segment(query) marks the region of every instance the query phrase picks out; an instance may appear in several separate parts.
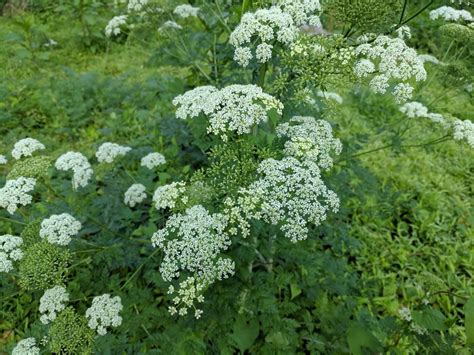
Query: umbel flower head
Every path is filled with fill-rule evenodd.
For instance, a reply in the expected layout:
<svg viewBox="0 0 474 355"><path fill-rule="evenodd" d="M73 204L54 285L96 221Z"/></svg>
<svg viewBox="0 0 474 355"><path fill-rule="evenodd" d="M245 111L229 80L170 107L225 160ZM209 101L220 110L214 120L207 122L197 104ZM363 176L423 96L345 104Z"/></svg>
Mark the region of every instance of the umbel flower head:
<svg viewBox="0 0 474 355"><path fill-rule="evenodd" d="M33 178L38 179L47 175L48 170L52 163L52 158L48 156L38 156L34 157L30 157L17 161L12 167L6 179L15 179L20 177Z"/></svg>
<svg viewBox="0 0 474 355"><path fill-rule="evenodd" d="M0 189L0 207L5 208L10 214L14 214L18 208L19 205L26 206L32 202L32 196L27 194L33 190L36 184L36 179L32 178L18 177L17 179L7 180L4 187Z"/></svg>
<svg viewBox="0 0 474 355"><path fill-rule="evenodd" d="M24 138L26 139L22 139L15 143L14 147L11 153L13 157L17 160L23 157L33 156L32 155L34 151L46 149L45 148L45 147L42 143L37 140L33 138Z"/></svg>
<svg viewBox="0 0 474 355"><path fill-rule="evenodd" d="M186 191L186 184L183 182L173 182L173 183L158 187L155 191L153 196L153 200L157 209L163 209L168 208L172 209L175 207L178 200L181 195L181 200L185 205L187 202L187 197L182 195L184 195Z"/></svg>
<svg viewBox="0 0 474 355"><path fill-rule="evenodd" d="M0 165L4 165L8 163L8 160L4 155L0 155Z"/></svg>
<svg viewBox="0 0 474 355"><path fill-rule="evenodd" d="M473 121L467 120L462 120L456 119L453 124L453 132L454 130L453 136L455 140L466 140L467 143L473 148L474 148L474 123L471 122Z"/></svg>
<svg viewBox="0 0 474 355"><path fill-rule="evenodd" d="M46 290L40 300L39 310L41 314L40 321L44 324L48 324L56 319L57 313L58 313L65 309L65 305L69 300L69 295L65 288L61 286L56 286L52 288L47 290Z"/></svg>
<svg viewBox="0 0 474 355"><path fill-rule="evenodd" d="M66 213L63 213L59 215L53 215L47 219L43 220L41 224L41 228L39 234L41 238L46 238L49 243L54 244L62 245L64 246L69 244L71 240L71 237L77 235L83 225L72 216Z"/></svg>
<svg viewBox="0 0 474 355"><path fill-rule="evenodd" d="M87 186L92 176L93 171L89 162L86 157L82 154L78 152L74 152L70 151L60 156L57 160L55 164L56 169L63 171L67 171L72 170L73 174L72 184L74 189Z"/></svg>
<svg viewBox="0 0 474 355"><path fill-rule="evenodd" d="M146 188L144 185L140 184L134 184L130 186L130 187L125 193L124 199L124 203L129 206L133 208L134 207L145 199L147 195L146 192Z"/></svg>
<svg viewBox="0 0 474 355"><path fill-rule="evenodd" d="M131 147L121 146L115 143L106 142L101 145L98 149L96 153L97 160L101 163L111 163L119 156L123 156L131 150Z"/></svg>
<svg viewBox="0 0 474 355"><path fill-rule="evenodd" d="M226 142L229 134L234 133L240 135L245 134L250 132L252 128L262 122L266 122L268 118L267 113L274 108L280 115L284 105L278 100L272 96L264 93L261 88L255 85L232 85L219 90L212 86L207 86L199 87L177 97L173 101L173 105L177 106L176 117L183 119L187 119L196 117L203 114L209 118L208 132L219 136Z"/></svg>
<svg viewBox="0 0 474 355"><path fill-rule="evenodd" d="M40 348L36 346L36 339L32 337L21 340L21 341L18 342L14 349L12 351L12 355L39 355L40 353Z"/></svg>
<svg viewBox="0 0 474 355"><path fill-rule="evenodd" d="M23 259L23 251L18 247L24 243L21 237L13 236L8 234L0 236L0 272L10 272L13 268L13 262Z"/></svg>
<svg viewBox="0 0 474 355"><path fill-rule="evenodd" d="M146 167L151 170L155 168L160 165L162 165L166 163L166 161L165 157L161 154L156 152L152 152L147 155L141 159L141 166Z"/></svg>
<svg viewBox="0 0 474 355"><path fill-rule="evenodd" d="M105 33L107 37L118 36L121 32L121 26L125 25L127 21L127 15L119 15L121 16L116 16L111 19L107 25L105 29Z"/></svg>
<svg viewBox="0 0 474 355"><path fill-rule="evenodd" d="M448 21L454 21L456 22L461 20L470 22L474 20L470 12L466 10L458 10L448 6L443 6L430 12L430 19L434 20L441 19Z"/></svg>
<svg viewBox="0 0 474 355"><path fill-rule="evenodd" d="M127 8L129 12L134 12L132 11L138 12L143 10L147 4L148 4L149 0L129 0L128 3Z"/></svg>
<svg viewBox="0 0 474 355"><path fill-rule="evenodd" d="M184 5L179 5L174 9L173 13L179 17L181 18L196 17L198 16L199 11L199 7L194 7L188 4L182 4Z"/></svg>
<svg viewBox="0 0 474 355"><path fill-rule="evenodd" d="M107 327L116 327L120 326L122 322L122 318L119 314L123 308L120 297L116 296L112 298L108 293L101 296L94 297L91 307L86 310L86 317L88 320L88 326L92 329L96 330L99 335L105 335L107 332Z"/></svg>

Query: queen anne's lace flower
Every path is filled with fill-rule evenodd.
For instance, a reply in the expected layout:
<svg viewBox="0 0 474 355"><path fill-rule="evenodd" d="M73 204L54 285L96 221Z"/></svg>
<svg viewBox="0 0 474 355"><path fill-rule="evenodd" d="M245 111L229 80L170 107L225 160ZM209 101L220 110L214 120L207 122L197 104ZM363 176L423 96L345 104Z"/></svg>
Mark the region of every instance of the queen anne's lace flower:
<svg viewBox="0 0 474 355"><path fill-rule="evenodd" d="M144 7L148 4L149 0L129 0L127 7L128 11L130 12L134 11L138 12L143 10Z"/></svg>
<svg viewBox="0 0 474 355"><path fill-rule="evenodd" d="M406 40L411 38L412 36L410 27L409 27L405 25L400 27L395 31L399 39Z"/></svg>
<svg viewBox="0 0 474 355"><path fill-rule="evenodd" d="M331 125L327 121L321 120L317 120L312 117L307 117L295 116L287 123L281 124L277 127L276 132L278 137L284 137L288 139L285 144L285 154L300 159L305 159L313 161L320 167L324 169L330 168L334 163L330 153L340 154L342 147L340 140L333 137Z"/></svg>
<svg viewBox="0 0 474 355"><path fill-rule="evenodd" d="M401 319L407 322L411 322L412 321L412 317L410 309L406 307L402 307L398 312Z"/></svg>
<svg viewBox="0 0 474 355"><path fill-rule="evenodd" d="M92 176L93 171L89 162L85 156L80 153L76 152L67 152L58 158L55 164L56 169L63 171L73 170L73 176L72 183L74 189L87 186Z"/></svg>
<svg viewBox="0 0 474 355"><path fill-rule="evenodd" d="M418 102L414 101L412 102L408 102L401 106L399 110L410 118L425 117L429 116L428 115L428 109L422 104Z"/></svg>
<svg viewBox="0 0 474 355"><path fill-rule="evenodd" d="M98 149L96 153L97 160L101 163L111 163L119 156L123 156L131 150L131 148L126 146L122 146L115 143L106 142L101 145Z"/></svg>
<svg viewBox="0 0 474 355"><path fill-rule="evenodd" d="M116 16L111 19L107 25L105 29L105 33L107 37L118 36L121 32L121 26L125 24L126 24L127 19L127 15L119 15L121 16Z"/></svg>
<svg viewBox="0 0 474 355"><path fill-rule="evenodd" d="M331 100L339 104L341 104L343 103L343 99L338 93L326 91L318 90L316 93L317 96L322 98L326 100Z"/></svg>
<svg viewBox="0 0 474 355"><path fill-rule="evenodd" d="M4 165L8 163L8 160L4 155L0 155L0 165Z"/></svg>
<svg viewBox="0 0 474 355"><path fill-rule="evenodd" d="M45 148L45 147L42 143L35 139L31 138L24 138L26 139L22 139L15 143L14 147L11 153L13 157L17 160L23 157L33 156L32 155L34 151L46 149Z"/></svg>
<svg viewBox="0 0 474 355"><path fill-rule="evenodd" d="M230 259L219 256L230 246L230 239L226 230L228 218L222 214L210 214L202 205L196 205L186 210L185 214L177 214L170 217L166 223L165 228L157 231L152 238L153 245L163 250L164 256L160 269L161 275L165 281L170 282L177 278L190 273L195 276L189 276L179 283L178 291L171 285L168 291L169 294L176 294L173 300L173 305L169 309L172 314L177 312L181 315L185 315L188 309L195 306L195 302L202 303L204 299L202 292L215 281L225 279L234 273L234 264Z"/></svg>
<svg viewBox="0 0 474 355"><path fill-rule="evenodd" d="M174 21L165 21L161 27L160 25L160 30L172 29L175 30L181 30L183 27Z"/></svg>
<svg viewBox="0 0 474 355"><path fill-rule="evenodd" d="M165 158L162 154L155 152L154 152L147 155L141 159L141 166L147 167L147 168L151 170L157 167L158 166L166 163L166 159Z"/></svg>
<svg viewBox="0 0 474 355"><path fill-rule="evenodd" d="M19 177L19 178L12 180L7 180L4 187L0 189L0 207L5 208L10 214L14 214L17 209L19 205L26 206L32 202L32 196L27 194L33 190L36 184L36 179L32 178Z"/></svg>
<svg viewBox="0 0 474 355"><path fill-rule="evenodd" d="M405 102L411 98L412 98L414 88L410 85L405 83L400 83L395 86L393 90L393 94L397 103L400 103Z"/></svg>
<svg viewBox="0 0 474 355"><path fill-rule="evenodd" d="M219 90L214 87L210 86L199 87L175 98L172 103L178 107L176 114L177 118L185 119L197 117L201 113L209 117L209 121L208 132L218 135L226 142L229 133L245 134L250 132L253 127L262 122L267 122L267 111L274 109L281 114L283 106L282 103L270 95L264 93L260 87L253 85L232 85Z"/></svg>
<svg viewBox="0 0 474 355"><path fill-rule="evenodd" d="M198 16L199 11L199 7L194 7L188 4L182 4L184 5L179 5L174 9L173 13L179 17L181 18L196 17Z"/></svg>
<svg viewBox="0 0 474 355"><path fill-rule="evenodd" d="M462 120L456 119L453 123L453 132L454 130L453 136L455 140L463 140L465 139L469 145L473 148L474 148L474 124L469 120Z"/></svg>
<svg viewBox="0 0 474 355"><path fill-rule="evenodd" d="M179 198L181 197L181 201L186 204L188 200L187 196L182 196L186 191L185 182L174 182L167 185L161 186L156 189L154 193L153 200L157 209L174 208Z"/></svg>
<svg viewBox="0 0 474 355"><path fill-rule="evenodd" d="M440 18L446 21L457 21L461 20L468 21L473 21L473 18L470 12L466 10L458 10L448 6L443 6L430 12L430 19L435 20Z"/></svg>
<svg viewBox="0 0 474 355"><path fill-rule="evenodd" d="M300 27L304 25L309 25L314 26L321 27L321 23L320 18L315 14L321 12L321 5L319 0L280 0L278 4L282 10L286 13L290 14L296 26Z"/></svg>
<svg viewBox="0 0 474 355"><path fill-rule="evenodd" d="M53 321L56 317L58 313L65 309L65 305L69 300L69 295L65 288L61 286L56 286L52 288L47 290L46 290L40 300L39 310L41 314L40 321L44 324L48 324Z"/></svg>
<svg viewBox="0 0 474 355"><path fill-rule="evenodd" d="M63 213L59 215L53 215L49 218L42 221L41 226L40 232L39 234L41 238L46 238L49 243L61 245L65 246L69 244L71 240L71 237L77 235L82 227L81 223L72 216L66 213Z"/></svg>
<svg viewBox="0 0 474 355"><path fill-rule="evenodd" d="M40 348L36 346L36 342L35 338L30 337L32 338L27 338L22 340L18 342L14 349L12 351L12 355L39 355L40 353Z"/></svg>
<svg viewBox="0 0 474 355"><path fill-rule="evenodd" d="M427 54L423 54L418 56L420 60L424 63L429 62L427 63L438 64L443 64L435 57L431 55Z"/></svg>
<svg viewBox="0 0 474 355"><path fill-rule="evenodd" d="M132 208L143 201L146 197L146 188L144 185L140 184L133 184L125 193L124 199L124 203Z"/></svg>
<svg viewBox="0 0 474 355"><path fill-rule="evenodd" d="M118 296L111 298L109 294L105 294L100 296L94 297L91 307L86 310L86 318L89 318L88 326L92 329L96 330L99 335L106 335L108 327L119 327L122 323L122 317L118 314L122 311L123 307L121 303L121 298Z"/></svg>
<svg viewBox="0 0 474 355"><path fill-rule="evenodd" d="M13 268L13 261L17 261L23 259L23 252L19 247L23 242L22 238L16 236L8 235L2 235L0 238L0 272L10 272Z"/></svg>

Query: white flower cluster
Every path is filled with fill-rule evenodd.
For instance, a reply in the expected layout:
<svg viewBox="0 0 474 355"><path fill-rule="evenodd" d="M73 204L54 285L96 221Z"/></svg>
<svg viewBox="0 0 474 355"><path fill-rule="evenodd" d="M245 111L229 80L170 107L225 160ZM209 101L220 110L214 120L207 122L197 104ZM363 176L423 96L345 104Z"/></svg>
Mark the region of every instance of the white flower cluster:
<svg viewBox="0 0 474 355"><path fill-rule="evenodd" d="M399 39L406 40L411 38L412 36L410 27L409 27L405 25L400 27L395 31Z"/></svg>
<svg viewBox="0 0 474 355"><path fill-rule="evenodd" d="M0 165L4 165L8 163L8 160L4 155L0 155Z"/></svg>
<svg viewBox="0 0 474 355"><path fill-rule="evenodd" d="M316 93L317 96L322 98L326 100L330 100L334 101L339 104L341 104L343 103L343 99L338 93L326 91L318 90Z"/></svg>
<svg viewBox="0 0 474 355"><path fill-rule="evenodd" d="M285 154L299 159L310 160L316 163L320 168L327 169L333 166L333 160L330 153L340 154L342 147L340 140L333 137L332 128L328 122L323 120L317 120L313 117L294 116L288 123L281 124L277 127L276 132L278 137L284 137L289 139L285 143Z"/></svg>
<svg viewBox="0 0 474 355"><path fill-rule="evenodd" d="M32 338L27 338L20 341L19 341L15 347L12 351L12 355L39 355L40 353L40 348L36 346L36 339L31 337Z"/></svg>
<svg viewBox="0 0 474 355"><path fill-rule="evenodd" d="M240 23L230 35L229 43L235 47L234 58L238 63L244 67L248 65L253 56L250 46L254 39L258 37L259 43L255 51L255 56L260 63L266 63L271 59L274 42L278 42L285 46L289 45L296 40L299 34L299 27L306 25L310 25L321 26L320 18L314 13L321 11L321 7L318 0L282 0L280 3L268 9L260 9L253 13L248 12L243 15Z"/></svg>
<svg viewBox="0 0 474 355"><path fill-rule="evenodd" d="M13 261L17 261L23 259L23 252L19 247L23 242L22 238L16 236L8 235L2 235L0 238L0 272L10 272L13 268Z"/></svg>
<svg viewBox="0 0 474 355"><path fill-rule="evenodd" d="M158 166L166 163L166 159L165 158L162 154L155 152L154 152L147 155L141 159L141 166L142 166L146 167L151 170Z"/></svg>
<svg viewBox="0 0 474 355"><path fill-rule="evenodd" d="M99 335L105 335L107 332L107 327L119 327L122 323L122 317L118 314L122 311L123 307L121 303L121 298L118 296L111 298L109 294L105 294L101 296L94 297L91 307L86 310L86 318L89 318L88 325L91 329L96 330Z"/></svg>
<svg viewBox="0 0 474 355"><path fill-rule="evenodd" d="M134 184L130 186L130 188L125 192L124 199L124 203L129 206L133 208L134 207L145 199L146 199L146 188L144 185L140 184Z"/></svg>
<svg viewBox="0 0 474 355"><path fill-rule="evenodd" d="M474 124L469 120L462 120L456 119L453 123L453 136L455 140L461 140L465 139L469 145L473 148L474 148Z"/></svg>
<svg viewBox="0 0 474 355"><path fill-rule="evenodd" d="M19 177L19 178L12 180L7 180L4 187L0 189L0 207L6 208L9 213L13 215L18 208L18 205L26 206L32 202L32 196L27 194L33 190L36 184L36 179L32 178Z"/></svg>
<svg viewBox="0 0 474 355"><path fill-rule="evenodd" d="M227 250L230 245L230 239L225 230L227 226L227 217L222 214L210 214L202 205L196 205L186 210L185 214L177 214L170 217L166 223L165 228L157 231L152 237L153 245L163 250L164 256L160 269L161 275L165 281L170 282L188 273L194 274L180 283L177 292L172 285L167 293L176 295L173 300L174 305L169 309L172 314L177 312L181 315L187 314L187 310L194 306L195 301L201 303L204 299L202 293L206 288L217 280L221 280L233 275L235 266L232 260L220 256L223 251ZM194 315L199 318L201 312Z"/></svg>
<svg viewBox="0 0 474 355"><path fill-rule="evenodd" d="M158 187L155 191L153 196L153 200L157 209L164 209L169 208L171 209L175 207L178 200L182 195L181 200L185 205L188 201L187 196L182 196L186 191L186 187L184 182L173 182L173 183Z"/></svg>
<svg viewBox="0 0 474 355"><path fill-rule="evenodd" d="M384 35L380 35L371 43L364 43L355 48L356 56L368 58L362 58L355 64L354 71L355 75L362 79L370 74L377 73L370 82L371 89L376 93L384 94L390 86L390 81L397 83L393 88L392 93L395 97L396 101L400 103L412 98L413 88L407 81L414 78L417 81L422 81L426 79L427 74L422 61L415 50L407 46L403 40L399 38L391 38Z"/></svg>
<svg viewBox="0 0 474 355"><path fill-rule="evenodd" d="M181 119L185 119L197 117L201 113L209 117L209 121L208 132L218 135L226 142L228 133L246 134L250 132L253 127L262 122L267 122L267 112L274 108L280 115L283 108L283 104L275 98L263 92L261 88L255 85L231 85L219 90L212 86L202 86L187 92L177 97L173 101L173 105L177 106L176 116Z"/></svg>
<svg viewBox="0 0 474 355"><path fill-rule="evenodd" d="M121 26L127 23L127 15L119 15L121 16L116 16L111 19L107 25L105 29L105 33L107 37L118 36L121 32Z"/></svg>
<svg viewBox="0 0 474 355"><path fill-rule="evenodd" d="M162 30L160 31L169 29L176 30L181 30L183 27L174 21L169 20L169 21L164 22L162 26L161 25L159 29Z"/></svg>
<svg viewBox="0 0 474 355"><path fill-rule="evenodd" d="M444 64L440 62L437 58L432 55L426 54L422 54L418 56L421 61L422 59L423 63L427 63L438 64L436 65L441 64L441 65Z"/></svg>
<svg viewBox="0 0 474 355"><path fill-rule="evenodd" d="M81 223L72 216L66 213L63 213L59 215L52 215L48 218L42 221L39 236L44 239L45 237L50 244L56 244L64 246L69 244L71 241L71 237L77 235L82 227Z"/></svg>
<svg viewBox="0 0 474 355"><path fill-rule="evenodd" d="M429 112L427 107L420 103L415 101L411 102L408 102L401 106L399 110L410 118L428 118L433 122L442 124L446 127L450 126L449 125L441 114Z"/></svg>
<svg viewBox="0 0 474 355"><path fill-rule="evenodd" d="M69 300L69 295L65 288L61 286L56 286L52 288L47 290L46 290L40 300L39 310L41 314L40 321L44 324L48 324L56 319L57 313L58 313L65 309L65 305Z"/></svg>
<svg viewBox="0 0 474 355"><path fill-rule="evenodd" d="M407 322L411 322L412 321L412 317L410 309L406 307L402 307L398 312L401 319Z"/></svg>
<svg viewBox="0 0 474 355"><path fill-rule="evenodd" d="M306 239L309 231L307 224L311 223L318 227L327 217L327 212L331 210L337 212L339 205L339 199L335 193L328 189L321 178L320 169L315 162L308 160L301 162L293 157L287 157L281 160L268 159L261 162L257 172L263 176L248 187L241 189L237 203L246 219L262 220L273 225L279 225L282 232L293 242Z"/></svg>
<svg viewBox="0 0 474 355"><path fill-rule="evenodd" d="M134 11L138 12L143 10L144 7L148 4L149 0L129 0L127 7L128 11L130 12Z"/></svg>
<svg viewBox="0 0 474 355"><path fill-rule="evenodd" d="M11 153L13 157L17 160L23 157L33 156L32 155L34 151L46 149L45 148L45 147L42 143L37 140L33 138L24 138L26 139L22 139L15 143L14 147Z"/></svg>
<svg viewBox="0 0 474 355"><path fill-rule="evenodd" d="M196 17L198 16L199 11L199 7L194 7L188 4L182 4L184 5L179 5L174 9L173 13L179 17L181 18Z"/></svg>
<svg viewBox="0 0 474 355"><path fill-rule="evenodd" d="M73 170L73 175L72 184L74 189L87 186L92 176L93 171L89 162L85 156L80 153L71 151L64 154L60 156L57 160L55 164L56 169L63 171Z"/></svg>
<svg viewBox="0 0 474 355"><path fill-rule="evenodd" d="M127 154L132 149L130 147L122 146L115 143L107 142L101 145L98 149L96 153L97 160L101 163L111 163L119 156L123 156Z"/></svg>
<svg viewBox="0 0 474 355"><path fill-rule="evenodd" d="M435 20L440 18L446 21L457 21L461 20L468 21L473 21L473 18L470 12L466 10L458 10L448 6L443 6L430 12L430 19Z"/></svg>

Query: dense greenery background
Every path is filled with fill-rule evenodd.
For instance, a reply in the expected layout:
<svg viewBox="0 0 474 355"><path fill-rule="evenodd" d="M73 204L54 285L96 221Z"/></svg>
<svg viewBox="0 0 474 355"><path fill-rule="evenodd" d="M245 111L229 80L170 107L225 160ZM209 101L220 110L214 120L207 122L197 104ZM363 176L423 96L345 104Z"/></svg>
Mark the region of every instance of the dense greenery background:
<svg viewBox="0 0 474 355"><path fill-rule="evenodd" d="M241 265L236 276L217 284L206 294L207 302L202 319L172 317L166 310L166 288L158 273L159 257L148 242L125 245L115 235L88 225L89 250L79 243L70 245L81 264L71 271L68 284L78 308L85 307L81 302L102 291L121 295L124 306L122 326L96 342L96 354L147 353L290 353L412 353L469 354L465 318L466 303L473 296L474 234L473 223L474 153L468 146L452 141L437 145L422 145L441 135L427 122L406 121L391 97L375 96L361 88L339 87L345 105L327 107L324 114L335 126L336 135L343 140L345 150L327 180L342 200L342 210L312 232L310 239L295 245L281 237L275 241L272 268L256 264L250 273L246 266L254 258L253 251L243 246L233 252ZM53 157L66 150L78 150L91 157L99 144L108 140L138 148L135 154L152 149L163 153L170 163L159 174L160 182L190 176L191 172L206 163L206 157L192 144L190 128L175 119L171 99L188 89L205 82L193 64L168 60L159 48L170 46L152 30L138 28L120 41L108 41L102 31L114 13L109 1L40 1L23 6L10 6L0 20L0 152L6 154L17 140L29 136L40 139ZM44 335L37 311L40 294L19 290L15 275L1 274L0 279L0 352L8 353L20 338ZM443 68L427 65L430 83L421 88L424 100L443 112L473 120L473 93L465 90L459 73L472 80L472 66ZM81 207L93 215L102 210L101 221L113 230L132 215L136 223L125 231L140 240L147 240L155 230L155 220L141 221L141 212L123 207L121 192L131 181L114 182L116 175L104 171L102 195L90 206L85 198ZM413 21L414 47L442 58L449 44L437 39L436 28L424 14ZM430 333L416 336L399 319L398 310L405 306L418 313ZM64 202L48 203L48 197L36 202L30 221L44 215L44 211L64 208ZM0 233L20 233L23 226L13 223L3 211L0 215ZM59 45L47 48L48 39L54 39ZM391 147L366 154L354 155L386 146ZM70 188L65 180L63 190ZM414 9L420 2L412 1Z"/></svg>

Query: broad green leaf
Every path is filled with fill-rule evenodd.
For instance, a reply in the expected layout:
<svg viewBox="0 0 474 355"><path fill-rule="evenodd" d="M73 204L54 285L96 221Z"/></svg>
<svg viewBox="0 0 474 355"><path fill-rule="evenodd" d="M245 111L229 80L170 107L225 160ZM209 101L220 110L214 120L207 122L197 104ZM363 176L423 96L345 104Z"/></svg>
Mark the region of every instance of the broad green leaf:
<svg viewBox="0 0 474 355"><path fill-rule="evenodd" d="M291 283L290 286L291 294L291 298L292 300L297 297L297 296L301 294L302 291L297 284L293 283Z"/></svg>
<svg viewBox="0 0 474 355"><path fill-rule="evenodd" d="M288 346L289 343L287 339L282 333L278 331L279 332L273 332L269 334L265 337L265 341L274 345L279 348Z"/></svg>
<svg viewBox="0 0 474 355"><path fill-rule="evenodd" d="M357 355L363 355L368 353L363 349L376 349L379 345L377 340L373 334L367 329L367 327L359 323L354 322L349 328L347 334L347 339L350 350L352 354Z"/></svg>
<svg viewBox="0 0 474 355"><path fill-rule="evenodd" d="M412 313L413 321L418 325L424 328L431 330L437 330L441 331L447 329L446 320L445 316L437 309L428 308L421 311L413 311Z"/></svg>
<svg viewBox="0 0 474 355"><path fill-rule="evenodd" d="M260 330L258 321L253 319L251 320L247 320L243 317L238 317L233 327L233 332L230 336L235 343L237 348L242 352L250 348L254 343L258 336Z"/></svg>

